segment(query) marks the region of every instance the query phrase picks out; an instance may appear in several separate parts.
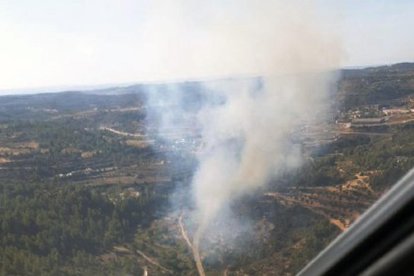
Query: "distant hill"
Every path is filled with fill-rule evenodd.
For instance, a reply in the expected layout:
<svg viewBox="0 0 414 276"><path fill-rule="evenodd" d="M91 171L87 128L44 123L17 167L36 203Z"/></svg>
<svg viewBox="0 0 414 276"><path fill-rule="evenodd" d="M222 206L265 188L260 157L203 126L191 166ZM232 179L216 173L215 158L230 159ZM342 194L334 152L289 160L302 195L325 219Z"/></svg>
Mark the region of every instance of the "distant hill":
<svg viewBox="0 0 414 276"><path fill-rule="evenodd" d="M167 103L168 99L174 99L174 104L186 110L197 110L204 101L200 100L205 96L205 92L207 88L205 81L188 81L186 82L147 84L140 84L123 87L115 87L102 89L79 91L67 91L51 93L46 93L22 95L10 95L0 96L0 120L10 118L12 113L15 120L17 116L21 119L44 119L43 113L52 111L61 113L76 112L89 110L96 108L100 110L118 108L139 107L151 100L153 104ZM259 78L250 78L248 79L228 79L209 81L207 82L248 81L259 81Z"/></svg>
<svg viewBox="0 0 414 276"><path fill-rule="evenodd" d="M373 104L389 103L391 101L395 101L404 97L414 94L414 63L400 63L392 65L376 67L372 67L361 69L349 69L341 71L341 77L338 83L338 89L337 98L342 105L344 109L348 109L354 106Z"/></svg>
<svg viewBox="0 0 414 276"><path fill-rule="evenodd" d="M176 94L176 98L189 109L193 105L197 106L198 99L206 88L204 84L224 81L228 82L251 81L260 83L261 77L253 77L249 78L233 78L204 81L194 81L127 85L89 90L69 91L24 95L16 95L0 96L0 119L4 116L8 117L8 112L21 112L21 117L25 114L30 117L34 114L29 110L44 109L55 109L60 112L76 112L96 107L102 108L139 106L146 101L149 95L161 96L165 93ZM414 63L398 63L398 64L358 69L346 69L340 70L340 77L338 81L335 101L345 110L354 107L371 104L389 104L390 101L395 102L409 95L414 95Z"/></svg>

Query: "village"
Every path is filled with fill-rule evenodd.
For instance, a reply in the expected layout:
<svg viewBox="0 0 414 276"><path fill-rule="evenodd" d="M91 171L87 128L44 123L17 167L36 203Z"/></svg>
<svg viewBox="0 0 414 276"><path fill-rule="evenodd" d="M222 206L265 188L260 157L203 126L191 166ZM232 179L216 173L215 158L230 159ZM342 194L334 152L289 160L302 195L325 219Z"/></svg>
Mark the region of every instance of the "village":
<svg viewBox="0 0 414 276"><path fill-rule="evenodd" d="M359 106L345 111L338 111L335 122L339 129L374 127L407 123L414 120L414 97L409 97L399 101L399 102L394 105L389 104L385 105L376 104Z"/></svg>

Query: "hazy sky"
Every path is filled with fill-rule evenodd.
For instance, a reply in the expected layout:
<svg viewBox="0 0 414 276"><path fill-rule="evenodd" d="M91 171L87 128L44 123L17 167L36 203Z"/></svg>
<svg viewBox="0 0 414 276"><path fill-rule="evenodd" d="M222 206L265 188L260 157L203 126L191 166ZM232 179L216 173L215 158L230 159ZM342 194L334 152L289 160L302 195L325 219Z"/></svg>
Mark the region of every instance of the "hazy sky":
<svg viewBox="0 0 414 276"><path fill-rule="evenodd" d="M257 53L249 48L238 49L229 40L234 39L231 30L223 34L220 29L237 24L252 30L271 30L277 20L263 20L285 11L279 1L278 11L266 10L266 5L254 4L254 0L102 0L0 0L0 90L39 87L83 85L212 77L256 73L255 68L249 65L253 59L233 60L231 52L246 51L254 57ZM346 0L340 1L316 0L316 17L308 20L320 20L323 31L333 32L335 41L341 44L342 51L341 66L371 65L414 60L414 0ZM310 0L294 1L296 8L308 9ZM266 3L272 0L261 0ZM241 37L246 40L251 37Z"/></svg>

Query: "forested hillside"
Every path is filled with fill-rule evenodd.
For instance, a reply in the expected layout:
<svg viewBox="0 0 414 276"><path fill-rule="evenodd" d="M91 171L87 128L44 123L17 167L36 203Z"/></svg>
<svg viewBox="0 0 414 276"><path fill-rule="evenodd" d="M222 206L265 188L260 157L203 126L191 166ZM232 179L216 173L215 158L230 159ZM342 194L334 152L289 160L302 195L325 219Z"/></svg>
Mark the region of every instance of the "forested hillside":
<svg viewBox="0 0 414 276"><path fill-rule="evenodd" d="M182 117L191 127L164 130L173 141L169 143L148 125L148 118L158 123L156 114L149 114L148 105L153 104L144 85L94 91L0 97L0 275L161 275L195 275L196 269L188 239L195 235L195 224L189 219L194 203L190 196L191 177L197 165L195 155L203 145L193 118ZM203 263L209 275L292 275L297 272L339 234L344 231L374 202L414 165L414 67L411 63L399 65L344 71L332 100L336 102L336 108L329 117L334 119L322 125L312 126L315 130L294 134L303 154L303 163L297 170L285 172L282 177L269 181L268 185L250 196L241 198L229 207L235 221L217 222L217 228L222 227L223 231L207 237L202 252ZM191 82L182 84L185 95L177 105L191 114L201 108L202 83ZM164 94L163 85L148 90ZM235 227L237 221L246 221L244 227Z"/></svg>

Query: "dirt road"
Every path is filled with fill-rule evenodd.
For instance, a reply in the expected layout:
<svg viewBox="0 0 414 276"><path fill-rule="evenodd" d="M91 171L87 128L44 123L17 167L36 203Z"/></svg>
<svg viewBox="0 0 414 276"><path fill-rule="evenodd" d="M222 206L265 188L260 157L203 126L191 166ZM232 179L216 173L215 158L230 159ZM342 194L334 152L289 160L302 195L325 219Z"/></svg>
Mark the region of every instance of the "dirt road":
<svg viewBox="0 0 414 276"><path fill-rule="evenodd" d="M193 243L191 243L190 239L189 239L184 227L182 220L182 214L181 214L178 221L181 233L183 237L190 249L191 249L198 273L201 276L205 276L205 273L201 258L199 251L199 244L202 234L203 230L201 226L197 231L194 236Z"/></svg>

